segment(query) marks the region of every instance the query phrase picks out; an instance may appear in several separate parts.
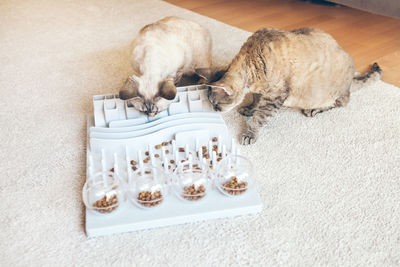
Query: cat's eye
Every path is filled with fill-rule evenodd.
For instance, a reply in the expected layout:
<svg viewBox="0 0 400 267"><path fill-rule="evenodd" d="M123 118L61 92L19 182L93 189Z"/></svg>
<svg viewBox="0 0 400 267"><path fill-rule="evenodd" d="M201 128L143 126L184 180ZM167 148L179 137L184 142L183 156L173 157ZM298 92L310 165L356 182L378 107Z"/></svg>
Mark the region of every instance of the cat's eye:
<svg viewBox="0 0 400 267"><path fill-rule="evenodd" d="M214 106L214 110L217 111L221 111L221 109L219 105L220 104L215 104Z"/></svg>

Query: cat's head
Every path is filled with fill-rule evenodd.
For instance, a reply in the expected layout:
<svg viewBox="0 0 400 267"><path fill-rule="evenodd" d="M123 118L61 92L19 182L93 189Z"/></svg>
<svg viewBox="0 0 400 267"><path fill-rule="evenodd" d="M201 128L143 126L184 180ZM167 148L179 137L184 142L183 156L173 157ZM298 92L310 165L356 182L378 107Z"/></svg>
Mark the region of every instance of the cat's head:
<svg viewBox="0 0 400 267"><path fill-rule="evenodd" d="M209 85L208 86L208 98L213 107L214 110L217 111L225 112L229 111L236 106L236 98L231 87L225 84L221 83L214 83Z"/></svg>
<svg viewBox="0 0 400 267"><path fill-rule="evenodd" d="M230 110L234 107L236 103L236 98L233 89L223 81L222 77L223 78L227 71L228 66L222 67L212 69L210 68L200 69L196 69L196 74L200 76L208 85L208 98L213 107L215 111L225 112Z"/></svg>
<svg viewBox="0 0 400 267"><path fill-rule="evenodd" d="M129 105L133 106L133 107L151 117L152 117L165 110L168 108L171 102L175 97L177 93L173 78L172 77L168 77L164 80L160 82L153 88L155 86L150 86L152 88L148 88L149 86L142 78L135 75L131 75L126 81L120 90L119 95L120 99L127 100Z"/></svg>

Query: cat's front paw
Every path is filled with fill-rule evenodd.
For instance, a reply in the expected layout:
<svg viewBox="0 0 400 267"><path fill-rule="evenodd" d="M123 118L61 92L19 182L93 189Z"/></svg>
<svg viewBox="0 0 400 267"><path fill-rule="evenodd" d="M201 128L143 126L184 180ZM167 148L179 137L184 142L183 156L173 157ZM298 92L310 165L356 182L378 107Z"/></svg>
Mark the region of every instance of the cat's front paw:
<svg viewBox="0 0 400 267"><path fill-rule="evenodd" d="M251 132L245 132L247 133L243 133L241 139L241 144L244 145L250 145L255 143L257 139L258 136L255 134Z"/></svg>
<svg viewBox="0 0 400 267"><path fill-rule="evenodd" d="M238 113L242 115L242 116L249 117L253 116L254 110L252 110L246 107L242 107L238 109Z"/></svg>

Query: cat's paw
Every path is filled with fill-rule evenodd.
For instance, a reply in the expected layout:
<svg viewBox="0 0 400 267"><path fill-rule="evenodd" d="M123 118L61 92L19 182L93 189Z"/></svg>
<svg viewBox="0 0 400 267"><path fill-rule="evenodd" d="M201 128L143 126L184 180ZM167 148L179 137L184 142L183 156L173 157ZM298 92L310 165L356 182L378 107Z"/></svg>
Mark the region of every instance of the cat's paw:
<svg viewBox="0 0 400 267"><path fill-rule="evenodd" d="M242 107L238 109L238 113L242 115L242 116L249 117L253 116L254 110L250 109L246 107Z"/></svg>
<svg viewBox="0 0 400 267"><path fill-rule="evenodd" d="M301 112L304 116L309 117L313 117L319 113L321 113L325 110L317 109L302 109Z"/></svg>
<svg viewBox="0 0 400 267"><path fill-rule="evenodd" d="M255 143L257 139L257 135L251 132L245 132L247 133L243 133L241 139L241 144L244 145L250 145Z"/></svg>

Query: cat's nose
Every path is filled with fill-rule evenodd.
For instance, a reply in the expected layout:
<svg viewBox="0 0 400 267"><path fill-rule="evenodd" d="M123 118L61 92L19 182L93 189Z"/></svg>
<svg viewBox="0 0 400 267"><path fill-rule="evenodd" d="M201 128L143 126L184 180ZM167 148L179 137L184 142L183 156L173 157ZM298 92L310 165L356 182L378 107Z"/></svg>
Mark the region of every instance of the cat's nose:
<svg viewBox="0 0 400 267"><path fill-rule="evenodd" d="M155 115L155 113L148 113L149 118L150 117L154 117Z"/></svg>

